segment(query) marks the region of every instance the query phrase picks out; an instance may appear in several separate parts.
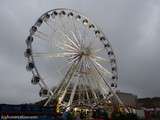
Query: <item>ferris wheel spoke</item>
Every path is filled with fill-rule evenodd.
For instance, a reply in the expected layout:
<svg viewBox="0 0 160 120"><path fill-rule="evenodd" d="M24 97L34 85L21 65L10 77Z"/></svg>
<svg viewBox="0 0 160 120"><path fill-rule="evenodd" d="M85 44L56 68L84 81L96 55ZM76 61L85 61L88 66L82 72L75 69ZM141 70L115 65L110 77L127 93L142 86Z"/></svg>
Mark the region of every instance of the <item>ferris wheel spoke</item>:
<svg viewBox="0 0 160 120"><path fill-rule="evenodd" d="M63 34L67 34L62 31L63 30L57 29L62 27L59 26L58 28L55 27L53 23L55 22L52 20L45 22L48 27L49 27L52 32L52 34L59 33L63 35ZM49 24L49 22L50 22L50 23Z"/></svg>
<svg viewBox="0 0 160 120"><path fill-rule="evenodd" d="M67 39L64 39L58 42L56 46L62 49L77 50L75 51L79 50L79 46L65 33L63 31L59 31L59 34L60 32L62 36L66 38Z"/></svg>
<svg viewBox="0 0 160 120"><path fill-rule="evenodd" d="M97 77L98 76L94 77L92 75L92 79L94 79L95 83L97 86L97 87L103 96L103 98L105 98L105 94L104 87L103 88L104 82L99 80L102 79Z"/></svg>
<svg viewBox="0 0 160 120"><path fill-rule="evenodd" d="M66 38L65 41L61 42L64 43L65 46L71 49L75 49L78 50L79 48L78 44L77 44L69 37L65 31L65 26L63 23L62 27L63 25L63 30L58 29L56 30L52 28L54 32L58 32L59 33ZM59 27L60 29L60 26ZM67 40L67 41L66 42L66 40ZM62 46L61 45L61 47L62 47Z"/></svg>
<svg viewBox="0 0 160 120"><path fill-rule="evenodd" d="M62 36L66 38L63 42L62 42L65 47L67 47L67 49L76 50L78 50L78 45L68 36L70 35L67 35L66 31L65 33L66 29L65 31L66 28L64 23L62 24L63 30L57 29L52 28L54 27L51 28L53 32L57 32L61 34ZM62 46L59 48L64 48ZM49 27L49 24L48 25ZM60 29L60 26L59 27ZM66 40L67 40L67 41L66 42Z"/></svg>
<svg viewBox="0 0 160 120"><path fill-rule="evenodd" d="M49 32L48 30L49 34L48 38L50 39L48 39L49 45L49 49L51 52L54 48L55 50L54 45L56 45L55 43L55 39L57 38L53 37L55 35L56 31L56 27L53 26L54 21L53 21L50 19L46 20L48 21L44 21L45 25L49 28Z"/></svg>
<svg viewBox="0 0 160 120"><path fill-rule="evenodd" d="M80 57L77 55L72 55L74 56L70 56L67 60L69 64L75 63L75 62L79 60Z"/></svg>
<svg viewBox="0 0 160 120"><path fill-rule="evenodd" d="M104 62L109 63L110 61L109 60L99 56L91 56L94 61L99 62Z"/></svg>
<svg viewBox="0 0 160 120"><path fill-rule="evenodd" d="M106 94L107 95L109 91L108 88L105 87L105 85L104 81L100 78L99 79L101 79L101 82L99 83L100 87L98 88L101 88L101 92L103 96L103 98L106 98ZM98 80L96 81L99 82Z"/></svg>
<svg viewBox="0 0 160 120"><path fill-rule="evenodd" d="M64 25L64 20L60 19L61 21L61 25L63 29L64 30L58 30L58 32L62 34L65 38L67 38L68 43L67 41L67 43L78 49L79 48L77 44L72 40L73 39L68 36L70 35L67 35L66 30L65 23ZM68 34L70 30L67 30ZM72 31L71 30L71 32L72 32Z"/></svg>
<svg viewBox="0 0 160 120"><path fill-rule="evenodd" d="M98 67L93 63L95 62L92 62L93 68L94 66L94 70L96 73L95 74L101 78L98 78L103 80L106 85L107 82L107 86L109 86L109 87L107 88L111 89L111 88L108 84L108 82L106 80L106 78L105 80L103 75L104 75L101 71L100 69L99 71L99 67Z"/></svg>
<svg viewBox="0 0 160 120"><path fill-rule="evenodd" d="M97 53L98 53L104 50L104 48L100 48L98 49L94 49L94 52Z"/></svg>
<svg viewBox="0 0 160 120"><path fill-rule="evenodd" d="M39 31L38 31L32 36L34 36L42 40L49 41L50 40L50 36L43 32Z"/></svg>
<svg viewBox="0 0 160 120"><path fill-rule="evenodd" d="M61 49L65 51L76 52L79 50L71 44L66 42L62 42L64 43L58 43L56 46Z"/></svg>
<svg viewBox="0 0 160 120"><path fill-rule="evenodd" d="M85 40L86 42L89 32L85 29L83 28L82 34L83 34L81 42L82 48L85 44ZM93 39L93 38L92 37L92 39ZM93 42L93 41L92 40L92 42Z"/></svg>
<svg viewBox="0 0 160 120"><path fill-rule="evenodd" d="M74 33L77 39L79 44L81 45L80 39L81 40L82 39L81 36L82 35L78 32L80 32L77 27L77 25L76 25L74 20L72 18L72 24L74 28Z"/></svg>
<svg viewBox="0 0 160 120"><path fill-rule="evenodd" d="M68 44L72 45L74 47L79 50L79 46L68 36L65 34L64 35L67 39L68 40Z"/></svg>
<svg viewBox="0 0 160 120"><path fill-rule="evenodd" d="M48 29L49 27L52 32L56 32L56 30L53 26L53 25L49 23L53 21L50 21L52 20L48 21L45 22L48 27Z"/></svg>
<svg viewBox="0 0 160 120"><path fill-rule="evenodd" d="M51 53L45 52L47 53L43 52L34 52L33 55L33 57L38 57L51 58L57 58L68 57L72 55L74 55L74 53L67 52L59 53Z"/></svg>
<svg viewBox="0 0 160 120"><path fill-rule="evenodd" d="M109 77L113 76L112 75L112 73L110 72L100 64L98 62L91 58L90 60L92 61L94 65L96 65L103 74Z"/></svg>
<svg viewBox="0 0 160 120"><path fill-rule="evenodd" d="M77 44L78 47L80 47L80 42L77 37L75 33L72 31L71 32L76 44Z"/></svg>
<svg viewBox="0 0 160 120"><path fill-rule="evenodd" d="M64 23L64 19L59 19L60 25L62 26L63 32L64 30L66 34L66 27ZM62 17L61 15L60 17ZM66 21L65 20L65 22L66 22Z"/></svg>

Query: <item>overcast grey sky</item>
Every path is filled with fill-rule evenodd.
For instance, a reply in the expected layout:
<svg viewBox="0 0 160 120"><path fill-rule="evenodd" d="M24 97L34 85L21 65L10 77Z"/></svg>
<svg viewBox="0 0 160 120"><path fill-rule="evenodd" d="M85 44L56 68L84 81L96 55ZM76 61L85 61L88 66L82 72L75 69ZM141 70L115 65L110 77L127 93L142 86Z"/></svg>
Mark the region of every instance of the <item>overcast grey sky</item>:
<svg viewBox="0 0 160 120"><path fill-rule="evenodd" d="M0 78L0 103L12 103L16 104L21 103L28 103L36 101L40 99L38 95L39 89L38 87L31 85L30 81L31 77L31 73L26 72L25 65L26 63L24 58L23 53L25 49L25 44L24 42L29 33L29 29L34 23L40 15L49 10L57 8L69 8L74 9L82 13L86 16L90 18L97 24L101 27L104 32L111 42L112 46L116 53L118 59L119 73L120 77L119 78L118 89L125 92L129 92L137 95L140 97L149 97L160 96L160 54L159 56L160 46L160 1L156 0L0 0Z"/></svg>

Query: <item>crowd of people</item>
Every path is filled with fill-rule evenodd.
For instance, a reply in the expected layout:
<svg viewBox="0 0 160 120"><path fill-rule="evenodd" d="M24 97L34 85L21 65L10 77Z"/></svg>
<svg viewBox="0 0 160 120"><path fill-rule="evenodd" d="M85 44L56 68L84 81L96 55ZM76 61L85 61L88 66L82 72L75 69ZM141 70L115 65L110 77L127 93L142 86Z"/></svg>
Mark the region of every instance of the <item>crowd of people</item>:
<svg viewBox="0 0 160 120"><path fill-rule="evenodd" d="M59 114L53 119L56 120L143 120L139 118L134 114L132 113L125 114L127 113L115 112L111 113L113 114L108 114L108 112L102 109L97 109L95 110L89 111L87 112L83 110L77 111L78 112L72 111L65 111L64 113L60 114Z"/></svg>

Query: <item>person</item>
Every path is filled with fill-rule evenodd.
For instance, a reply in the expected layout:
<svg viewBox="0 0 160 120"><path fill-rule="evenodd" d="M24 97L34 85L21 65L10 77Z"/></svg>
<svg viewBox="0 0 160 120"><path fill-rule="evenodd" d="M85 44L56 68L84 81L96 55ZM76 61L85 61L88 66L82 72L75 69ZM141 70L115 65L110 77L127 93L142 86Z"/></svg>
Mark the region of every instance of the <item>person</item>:
<svg viewBox="0 0 160 120"><path fill-rule="evenodd" d="M67 119L68 120L73 120L73 114L70 112L72 111L68 112Z"/></svg>
<svg viewBox="0 0 160 120"><path fill-rule="evenodd" d="M104 116L104 120L109 120L107 111L104 111L103 116Z"/></svg>
<svg viewBox="0 0 160 120"><path fill-rule="evenodd" d="M80 119L84 120L82 119L84 119L84 115L82 110L81 109L80 115Z"/></svg>
<svg viewBox="0 0 160 120"><path fill-rule="evenodd" d="M63 120L67 120L68 115L68 111L65 111L62 116Z"/></svg>
<svg viewBox="0 0 160 120"><path fill-rule="evenodd" d="M77 115L75 120L81 120L81 119L79 115Z"/></svg>

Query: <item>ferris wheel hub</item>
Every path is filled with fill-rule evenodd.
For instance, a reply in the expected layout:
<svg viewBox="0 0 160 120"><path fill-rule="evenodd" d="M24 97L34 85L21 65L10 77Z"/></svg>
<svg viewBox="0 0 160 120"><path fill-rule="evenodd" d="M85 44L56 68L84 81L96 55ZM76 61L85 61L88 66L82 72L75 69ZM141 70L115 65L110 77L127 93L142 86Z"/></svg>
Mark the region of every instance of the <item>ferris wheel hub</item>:
<svg viewBox="0 0 160 120"><path fill-rule="evenodd" d="M80 49L80 55L83 56L90 56L92 53L92 51L90 47L85 47L84 49L83 47L81 51Z"/></svg>

